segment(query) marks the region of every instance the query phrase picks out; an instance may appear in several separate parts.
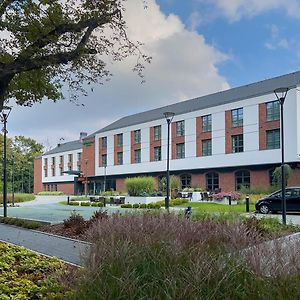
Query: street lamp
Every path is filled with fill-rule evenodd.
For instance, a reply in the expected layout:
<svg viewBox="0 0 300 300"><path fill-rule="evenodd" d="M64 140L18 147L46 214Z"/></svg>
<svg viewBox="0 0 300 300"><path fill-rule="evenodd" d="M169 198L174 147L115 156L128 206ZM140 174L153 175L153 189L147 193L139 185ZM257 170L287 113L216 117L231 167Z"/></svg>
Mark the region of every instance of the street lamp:
<svg viewBox="0 0 300 300"><path fill-rule="evenodd" d="M176 113L170 112L166 112L163 114L167 122L168 127L167 142L167 170L166 174L167 180L167 194L165 200L165 209L169 209L170 193L170 172L169 168L170 162L170 154L169 156L170 150L170 145L169 147L170 141L170 125L172 121L175 114Z"/></svg>
<svg viewBox="0 0 300 300"><path fill-rule="evenodd" d="M280 104L280 116L281 126L280 124L281 130L281 183L282 203L282 222L285 226L286 224L286 208L285 187L285 179L284 158L284 137L283 116L283 107L289 88L286 87L282 88L278 88L274 90L274 92Z"/></svg>
<svg viewBox="0 0 300 300"><path fill-rule="evenodd" d="M5 125L3 126L4 140L3 160L3 203L4 213L4 217L7 217L7 166L6 168L7 162L7 150L6 139L7 131L6 126L8 118L12 108L7 106L3 106L0 116L1 122Z"/></svg>
<svg viewBox="0 0 300 300"><path fill-rule="evenodd" d="M88 159L85 159L85 166L86 164L85 173L85 197L87 197L88 184L87 179L87 171L88 163Z"/></svg>
<svg viewBox="0 0 300 300"><path fill-rule="evenodd" d="M106 192L106 173L107 163L105 163L104 168L104 192Z"/></svg>

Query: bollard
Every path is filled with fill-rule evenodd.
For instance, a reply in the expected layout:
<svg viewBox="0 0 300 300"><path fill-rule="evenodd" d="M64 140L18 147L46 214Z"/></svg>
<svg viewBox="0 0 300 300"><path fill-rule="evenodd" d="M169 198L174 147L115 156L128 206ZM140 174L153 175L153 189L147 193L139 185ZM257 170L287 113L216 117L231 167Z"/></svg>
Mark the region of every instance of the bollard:
<svg viewBox="0 0 300 300"><path fill-rule="evenodd" d="M67 196L67 203L69 206L70 202L70 196Z"/></svg>
<svg viewBox="0 0 300 300"><path fill-rule="evenodd" d="M230 206L231 204L231 196L228 196L229 204Z"/></svg>
<svg viewBox="0 0 300 300"><path fill-rule="evenodd" d="M103 207L106 207L106 198L104 196L103 203Z"/></svg>
<svg viewBox="0 0 300 300"><path fill-rule="evenodd" d="M185 210L185 218L189 220L191 219L192 215L192 206L188 206Z"/></svg>
<svg viewBox="0 0 300 300"><path fill-rule="evenodd" d="M249 195L247 195L245 199L246 207L246 212L249 213L250 211L250 204L249 206L250 202Z"/></svg>

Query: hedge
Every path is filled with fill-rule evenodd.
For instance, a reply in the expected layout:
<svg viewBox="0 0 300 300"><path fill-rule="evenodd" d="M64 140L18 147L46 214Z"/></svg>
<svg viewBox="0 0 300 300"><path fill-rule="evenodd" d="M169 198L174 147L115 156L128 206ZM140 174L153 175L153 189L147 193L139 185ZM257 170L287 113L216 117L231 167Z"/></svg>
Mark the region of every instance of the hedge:
<svg viewBox="0 0 300 300"><path fill-rule="evenodd" d="M145 193L150 194L154 192L154 189L155 181L153 177L149 177L145 176L143 177L139 177L127 178L125 181L125 183L129 196L139 196L143 193Z"/></svg>

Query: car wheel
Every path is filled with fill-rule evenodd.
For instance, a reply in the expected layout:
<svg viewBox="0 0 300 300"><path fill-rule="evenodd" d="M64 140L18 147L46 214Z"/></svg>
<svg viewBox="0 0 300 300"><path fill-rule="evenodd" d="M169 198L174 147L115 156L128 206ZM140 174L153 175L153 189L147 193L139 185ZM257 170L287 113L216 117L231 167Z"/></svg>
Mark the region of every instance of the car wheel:
<svg viewBox="0 0 300 300"><path fill-rule="evenodd" d="M259 212L263 214L268 214L270 211L270 209L268 205L264 204L263 204L259 206Z"/></svg>

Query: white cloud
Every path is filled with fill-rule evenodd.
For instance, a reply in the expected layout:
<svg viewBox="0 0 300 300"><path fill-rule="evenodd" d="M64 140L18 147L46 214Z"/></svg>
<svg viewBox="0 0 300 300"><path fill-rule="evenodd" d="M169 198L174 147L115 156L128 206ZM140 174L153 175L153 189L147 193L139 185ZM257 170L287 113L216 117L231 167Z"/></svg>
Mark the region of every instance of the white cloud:
<svg viewBox="0 0 300 300"><path fill-rule="evenodd" d="M55 104L46 101L42 104L36 104L31 108L18 107L14 109L9 121L10 134L22 134L34 137L41 141L49 140L55 145L61 136L68 140L77 138L80 131L92 132L123 116L176 102L229 88L227 81L218 73L218 65L228 59L227 55L222 53L212 46L207 44L203 36L186 28L178 16L173 14L167 15L163 14L154 0L147 0L148 9L144 9L141 0L129 0L126 15L130 38L145 43L144 51L153 57L152 63L146 66L146 84L140 84L140 79L131 70L136 58L132 58L120 63L116 63L110 67L115 76L103 86L99 86L86 98L80 99L85 106L76 106L66 101L62 101Z"/></svg>
<svg viewBox="0 0 300 300"><path fill-rule="evenodd" d="M298 41L293 40L282 37L282 30L277 26L273 24L267 26L270 32L270 37L266 43L265 42L265 47L270 50L274 50L281 49L288 50L292 48L297 48L300 46L299 45Z"/></svg>
<svg viewBox="0 0 300 300"><path fill-rule="evenodd" d="M231 21L237 21L244 17L250 17L272 10L276 9L280 9L290 16L297 18L300 18L300 4L298 0L198 0L199 2L208 4L213 5L218 9L219 13L227 17Z"/></svg>

